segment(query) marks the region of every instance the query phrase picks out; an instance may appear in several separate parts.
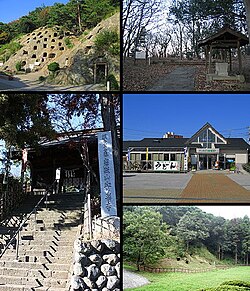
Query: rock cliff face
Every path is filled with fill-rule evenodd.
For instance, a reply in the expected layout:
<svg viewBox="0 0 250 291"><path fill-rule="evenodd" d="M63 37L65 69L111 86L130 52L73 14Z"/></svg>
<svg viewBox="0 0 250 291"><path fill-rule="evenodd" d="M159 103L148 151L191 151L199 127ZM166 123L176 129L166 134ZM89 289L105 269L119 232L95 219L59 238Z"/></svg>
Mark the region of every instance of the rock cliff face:
<svg viewBox="0 0 250 291"><path fill-rule="evenodd" d="M3 66L4 70L16 71L16 64L21 61L22 70L27 73L36 71L41 72L41 76L48 76L49 72L47 67L50 63L55 62L59 63L61 70L57 73L53 79L49 78L50 81L58 84L70 84L74 85L98 83L98 79L101 74L114 74L119 81L120 64L119 59L106 55L98 55L94 48L94 40L99 33L105 30L116 30L119 34L120 21L118 12L116 14L98 24L97 26L88 32L87 31L80 37L76 37L70 31L65 31L60 27L57 26L52 28L44 27L38 29L22 37L20 41L22 48L13 55Z"/></svg>

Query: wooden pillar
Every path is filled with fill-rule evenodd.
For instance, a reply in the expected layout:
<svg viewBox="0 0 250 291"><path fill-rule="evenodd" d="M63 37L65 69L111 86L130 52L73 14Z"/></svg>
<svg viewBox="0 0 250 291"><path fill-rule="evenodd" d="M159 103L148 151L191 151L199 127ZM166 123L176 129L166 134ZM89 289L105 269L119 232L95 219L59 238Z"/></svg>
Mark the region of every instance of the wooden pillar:
<svg viewBox="0 0 250 291"><path fill-rule="evenodd" d="M212 44L209 49L209 62L208 73L212 73L211 70L212 55Z"/></svg>
<svg viewBox="0 0 250 291"><path fill-rule="evenodd" d="M96 62L94 65L94 84L96 84L96 71L97 73Z"/></svg>
<svg viewBox="0 0 250 291"><path fill-rule="evenodd" d="M209 47L205 46L205 70L207 74L208 70L207 72L208 69L208 56L209 56L208 52L208 48Z"/></svg>
<svg viewBox="0 0 250 291"><path fill-rule="evenodd" d="M228 52L229 50L229 69L231 73L232 70L232 59L231 52L231 48L229 48Z"/></svg>
<svg viewBox="0 0 250 291"><path fill-rule="evenodd" d="M239 71L241 75L242 73L242 59L241 55L240 44L239 39L237 42L237 49L239 64Z"/></svg>

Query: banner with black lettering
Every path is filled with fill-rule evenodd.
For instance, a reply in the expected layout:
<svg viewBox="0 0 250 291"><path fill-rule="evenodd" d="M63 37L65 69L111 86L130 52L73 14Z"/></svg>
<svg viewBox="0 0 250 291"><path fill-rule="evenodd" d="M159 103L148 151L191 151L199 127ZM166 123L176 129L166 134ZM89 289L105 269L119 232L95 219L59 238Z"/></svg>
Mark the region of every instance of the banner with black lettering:
<svg viewBox="0 0 250 291"><path fill-rule="evenodd" d="M112 149L112 142L111 131L106 131L98 133L98 147L99 169L100 176L101 198L101 215L104 219L104 217L113 216L117 216L116 199L115 183L114 168Z"/></svg>

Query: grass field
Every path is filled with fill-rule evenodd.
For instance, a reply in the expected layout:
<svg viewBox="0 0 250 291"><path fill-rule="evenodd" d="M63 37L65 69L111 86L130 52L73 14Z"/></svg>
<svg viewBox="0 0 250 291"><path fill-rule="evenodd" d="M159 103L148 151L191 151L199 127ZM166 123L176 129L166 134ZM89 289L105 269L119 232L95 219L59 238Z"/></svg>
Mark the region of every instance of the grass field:
<svg viewBox="0 0 250 291"><path fill-rule="evenodd" d="M145 286L137 288L129 289L124 290L149 291L157 291L161 290L174 291L194 291L201 290L204 288L215 287L226 281L235 280L250 281L250 267L236 267L225 270L217 270L209 272L201 273L190 274L180 273L162 273L158 274L154 273L140 272L139 274L143 276L148 279L151 283Z"/></svg>

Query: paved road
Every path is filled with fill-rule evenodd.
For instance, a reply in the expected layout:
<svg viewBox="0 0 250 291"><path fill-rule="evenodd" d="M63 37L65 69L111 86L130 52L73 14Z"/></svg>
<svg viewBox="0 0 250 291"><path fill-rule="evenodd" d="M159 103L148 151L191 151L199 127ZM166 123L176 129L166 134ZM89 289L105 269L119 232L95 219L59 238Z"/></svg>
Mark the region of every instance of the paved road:
<svg viewBox="0 0 250 291"><path fill-rule="evenodd" d="M190 173L187 174L183 173L125 173L123 176L123 185L125 189L184 189L193 175Z"/></svg>
<svg viewBox="0 0 250 291"><path fill-rule="evenodd" d="M247 190L228 177L228 175L217 173L219 174L206 174L200 175L195 173L187 186L183 191L181 195L181 203L185 202L200 203L229 203L250 202L250 191ZM249 179L250 175L246 175Z"/></svg>
<svg viewBox="0 0 250 291"><path fill-rule="evenodd" d="M194 78L196 69L195 67L185 66L180 66L182 67L177 67L175 70L168 74L167 74L156 82L154 85L149 88L147 88L147 90L152 91L194 91Z"/></svg>
<svg viewBox="0 0 250 291"><path fill-rule="evenodd" d="M124 196L124 203L133 203L137 204L142 203L195 203L235 203L237 202L250 203L250 174L246 172L242 174L230 174L225 171L213 171L201 171L193 174L191 173L184 174L156 173L125 173L123 178Z"/></svg>
<svg viewBox="0 0 250 291"><path fill-rule="evenodd" d="M138 275L133 272L123 269L123 289L129 288L133 288L140 287L140 286L148 284L150 282L147 279L140 275Z"/></svg>
<svg viewBox="0 0 250 291"><path fill-rule="evenodd" d="M187 185L192 176L191 172L187 174L171 173L125 173L123 176L124 198L124 203L134 203L136 204L141 202L146 203L176 203L176 198L180 197L181 192Z"/></svg>

